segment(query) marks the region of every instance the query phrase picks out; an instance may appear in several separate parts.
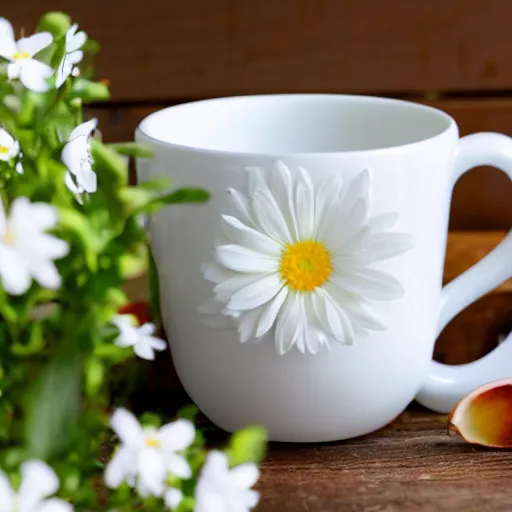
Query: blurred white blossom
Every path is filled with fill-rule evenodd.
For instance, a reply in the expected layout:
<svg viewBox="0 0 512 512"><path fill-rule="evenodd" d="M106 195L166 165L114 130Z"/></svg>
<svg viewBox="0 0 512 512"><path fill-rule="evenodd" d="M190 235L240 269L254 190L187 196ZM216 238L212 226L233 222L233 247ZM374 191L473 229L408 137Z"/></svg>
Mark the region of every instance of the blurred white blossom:
<svg viewBox="0 0 512 512"><path fill-rule="evenodd" d="M59 480L53 469L43 462L39 460L31 460L24 462L21 466L21 483L17 493L12 487L10 482L5 473L0 472L0 512L71 512L73 509L71 505L60 499L51 496L55 494L59 488Z"/></svg>
<svg viewBox="0 0 512 512"><path fill-rule="evenodd" d="M217 451L213 451L209 453L196 487L196 497L195 512L247 512L256 506L259 500L259 493L251 489L259 479L259 471L257 465L253 463L245 463L230 469L228 459L224 453Z"/></svg>
<svg viewBox="0 0 512 512"><path fill-rule="evenodd" d="M164 351L167 345L165 341L159 338L153 336L155 329L155 325L150 322L138 327L134 326L131 321L131 315L117 315L112 321L119 331L119 334L113 343L120 347L128 347L133 346L136 355L143 359L153 360L155 357L154 351Z"/></svg>
<svg viewBox="0 0 512 512"><path fill-rule="evenodd" d="M13 295L21 295L29 289L33 278L42 286L46 288L55 289L61 285L61 277L53 261L66 255L69 249L68 243L45 232L55 227L58 221L57 208L45 203L31 203L27 197L18 197L13 201L8 217L0 199L0 272L1 284L6 292Z"/></svg>
<svg viewBox="0 0 512 512"><path fill-rule="evenodd" d="M7 130L0 128L0 161L8 161L14 158L18 155L20 151L20 147L18 141L11 136Z"/></svg>
<svg viewBox="0 0 512 512"><path fill-rule="evenodd" d="M38 53L52 43L53 39L52 35L48 32L43 32L35 34L27 38L22 38L16 41L11 23L4 18L0 18L0 57L6 59L10 62L7 69L9 79L15 79L19 78L25 87L35 92L46 92L50 87L47 80L53 75L54 71L50 66L33 58Z"/></svg>
<svg viewBox="0 0 512 512"><path fill-rule="evenodd" d="M106 485L111 488L117 488L124 482L135 488L142 497L150 496L165 497L170 503L175 504L178 497L177 493L166 487L166 480L170 474L182 479L189 479L192 474L191 469L187 461L179 452L189 447L195 439L195 430L193 425L189 420L181 419L165 425L158 429L141 426L136 418L128 411L122 408L116 410L111 419L111 426L121 441L121 445L107 466L104 477Z"/></svg>

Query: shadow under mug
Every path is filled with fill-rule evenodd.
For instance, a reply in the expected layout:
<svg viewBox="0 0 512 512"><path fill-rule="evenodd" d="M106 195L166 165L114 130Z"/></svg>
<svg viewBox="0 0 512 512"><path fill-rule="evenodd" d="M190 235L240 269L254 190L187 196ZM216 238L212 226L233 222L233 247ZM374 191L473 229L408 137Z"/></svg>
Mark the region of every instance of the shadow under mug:
<svg viewBox="0 0 512 512"><path fill-rule="evenodd" d="M512 275L512 239L510 234L491 254L443 288L442 279L451 193L456 180L473 166L490 165L503 169L512 179L512 139L500 134L480 133L459 139L456 122L441 110L398 100L342 95L264 95L198 101L161 110L142 120L135 139L153 149L154 158L137 160L138 179L143 181L166 176L177 187L200 186L212 193L209 202L166 207L151 219L151 246L159 274L162 313L177 373L188 394L212 421L229 432L248 424L264 424L271 440L295 442L331 441L354 437L376 430L396 418L414 398L434 411L447 412L465 393L485 382L512 376L512 341L505 343L477 362L452 368L432 361L435 340L446 324L463 309Z"/></svg>

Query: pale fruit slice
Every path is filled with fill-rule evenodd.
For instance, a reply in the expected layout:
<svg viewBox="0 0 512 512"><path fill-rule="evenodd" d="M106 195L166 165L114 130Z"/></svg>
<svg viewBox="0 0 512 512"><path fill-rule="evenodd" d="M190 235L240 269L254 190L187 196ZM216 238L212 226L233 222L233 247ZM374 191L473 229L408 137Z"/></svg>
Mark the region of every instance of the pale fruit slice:
<svg viewBox="0 0 512 512"><path fill-rule="evenodd" d="M454 408L449 417L449 431L458 433L469 443L496 448L512 448L512 378L493 382L477 388L459 402Z"/></svg>

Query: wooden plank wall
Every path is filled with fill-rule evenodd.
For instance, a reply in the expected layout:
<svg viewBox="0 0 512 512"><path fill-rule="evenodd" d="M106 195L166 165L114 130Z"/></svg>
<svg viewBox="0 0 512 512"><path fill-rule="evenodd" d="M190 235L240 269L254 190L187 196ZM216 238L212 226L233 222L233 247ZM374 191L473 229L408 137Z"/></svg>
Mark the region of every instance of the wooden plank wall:
<svg viewBox="0 0 512 512"><path fill-rule="evenodd" d="M98 75L111 81L113 96L111 104L91 111L102 119L101 129L107 140L131 139L136 125L146 114L169 104L212 96L281 92L321 92L379 94L432 103L452 114L459 123L463 134L482 130L501 131L512 134L512 29L512 2L508 0L344 0L169 0L91 0L85 1L48 0L43 9L65 10L104 47L97 60ZM512 186L498 170L480 169L463 178L457 187L452 209L452 228L457 229L506 229L512 224L512 210L509 206ZM25 0L18 2L3 2L1 14L13 21L17 29L32 30L43 8L37 0Z"/></svg>
<svg viewBox="0 0 512 512"><path fill-rule="evenodd" d="M479 131L497 131L512 135L512 0L186 0L83 0L11 1L3 0L0 14L10 19L18 30L31 31L41 13L50 9L67 11L103 48L97 60L98 77L110 80L113 94L110 104L93 106L89 113L100 118L100 127L105 139L110 141L131 140L136 126L143 117L164 106L207 97L260 93L312 92L372 94L403 98L430 104L445 110L458 121L462 135ZM450 227L456 230L498 230L498 235L489 234L492 245L512 223L512 186L504 175L495 169L481 168L466 175L455 188ZM483 299L450 325L441 340L437 354L440 359L452 362L462 362L480 355L495 344L498 328L505 332L510 328L511 310L510 295L500 294ZM473 249L465 249L466 238L456 251L449 247L447 273L456 268L458 273L490 249L478 241ZM479 339L471 350L467 348L467 338L473 336ZM462 252L456 263L449 258Z"/></svg>

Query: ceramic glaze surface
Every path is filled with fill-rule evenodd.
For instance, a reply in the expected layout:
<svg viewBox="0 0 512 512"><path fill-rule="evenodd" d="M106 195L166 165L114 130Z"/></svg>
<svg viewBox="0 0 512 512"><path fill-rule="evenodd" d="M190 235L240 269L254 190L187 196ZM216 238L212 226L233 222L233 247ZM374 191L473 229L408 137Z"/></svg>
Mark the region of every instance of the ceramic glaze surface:
<svg viewBox="0 0 512 512"><path fill-rule="evenodd" d="M176 369L185 389L203 412L215 423L229 432L248 424L265 424L272 440L296 442L328 441L350 438L376 430L394 419L418 394L421 402L436 410L447 411L463 393L488 380L512 375L512 361L492 353L487 359L460 367L445 367L431 362L435 340L440 330L459 311L512 274L512 243L509 237L485 260L442 290L442 279L451 191L459 176L475 165L492 164L512 173L512 140L498 134L479 134L459 140L456 123L441 111L405 102L376 98L324 95L281 95L218 99L172 107L145 118L137 132L137 140L152 147L154 159L137 161L139 180L169 176L175 186L200 186L211 192L211 200L205 204L168 207L151 219L151 245L159 273L162 311ZM221 246L223 215L232 215L228 188L249 197L255 167L267 178L279 162L298 180L299 167L307 173L305 179L315 192L326 179L350 184L365 170L370 178L364 219L392 213L397 215L391 231L409 235L415 242L392 257L378 262L377 268L402 286L403 294L389 294L390 300L372 300L371 309L385 324L386 330L355 329L352 336L327 329L326 343L300 343L300 337L280 352L274 324L255 342L253 330L243 344L235 322L216 330L204 324L198 311L214 294L214 284L203 277L204 264L214 259L217 248ZM300 292L306 294L313 285L304 284ZM508 350L511 344L506 342L499 350Z"/></svg>

